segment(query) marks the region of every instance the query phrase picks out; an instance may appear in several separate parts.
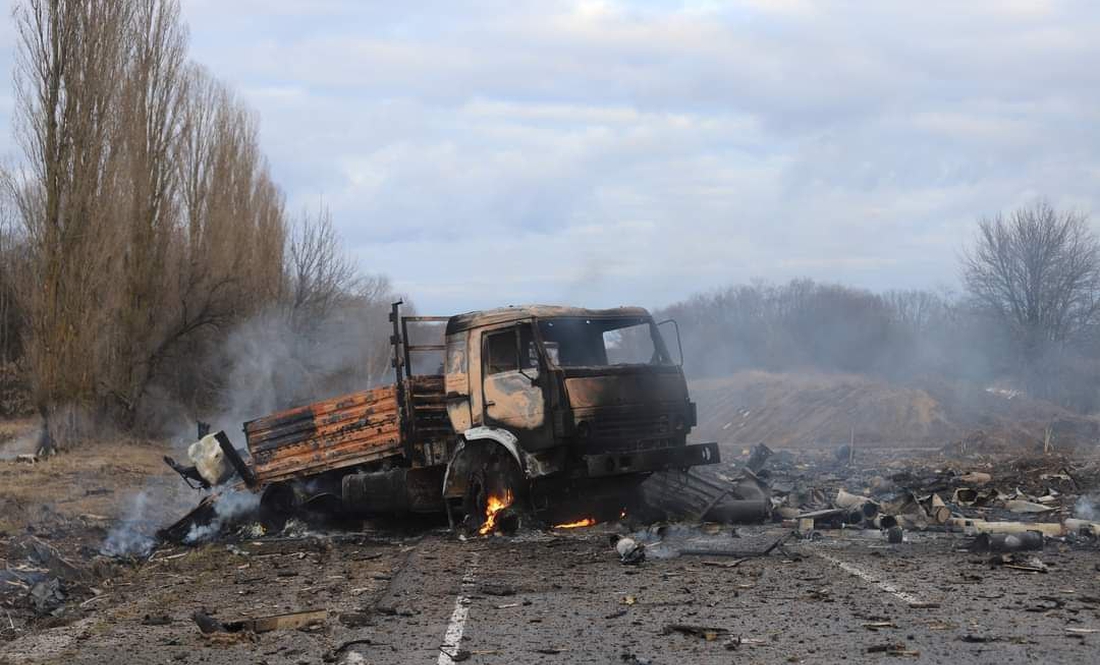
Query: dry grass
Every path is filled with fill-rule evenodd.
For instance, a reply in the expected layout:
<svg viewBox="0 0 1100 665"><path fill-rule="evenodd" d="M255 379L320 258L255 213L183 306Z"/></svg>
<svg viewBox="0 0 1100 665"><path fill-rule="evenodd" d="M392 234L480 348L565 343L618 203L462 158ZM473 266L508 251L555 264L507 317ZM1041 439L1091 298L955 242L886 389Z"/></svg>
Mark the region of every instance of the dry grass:
<svg viewBox="0 0 1100 665"><path fill-rule="evenodd" d="M37 418L28 417L27 418L9 419L0 419L0 443L14 439L23 435L33 433L37 425Z"/></svg>
<svg viewBox="0 0 1100 665"><path fill-rule="evenodd" d="M76 449L33 464L11 460L0 460L0 532L16 533L28 527L78 522L86 526L103 526L122 516L127 509L130 495L146 487L152 482L170 483L177 480L161 459L169 450L163 443L124 441L120 442L92 442ZM1 421L0 431L25 432L26 422Z"/></svg>

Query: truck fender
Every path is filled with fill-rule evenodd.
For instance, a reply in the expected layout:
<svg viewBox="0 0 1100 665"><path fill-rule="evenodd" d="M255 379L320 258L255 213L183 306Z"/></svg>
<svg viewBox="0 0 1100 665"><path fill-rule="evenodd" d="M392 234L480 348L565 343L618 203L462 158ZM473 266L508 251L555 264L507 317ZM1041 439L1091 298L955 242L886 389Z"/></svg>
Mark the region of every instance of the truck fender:
<svg viewBox="0 0 1100 665"><path fill-rule="evenodd" d="M456 496L452 486L456 481L460 481L460 468L464 452L469 442L478 441L492 442L504 448L516 462L520 470L526 473L516 438L513 434L503 429L480 426L465 431L449 461L445 472L443 484L443 494L445 498Z"/></svg>

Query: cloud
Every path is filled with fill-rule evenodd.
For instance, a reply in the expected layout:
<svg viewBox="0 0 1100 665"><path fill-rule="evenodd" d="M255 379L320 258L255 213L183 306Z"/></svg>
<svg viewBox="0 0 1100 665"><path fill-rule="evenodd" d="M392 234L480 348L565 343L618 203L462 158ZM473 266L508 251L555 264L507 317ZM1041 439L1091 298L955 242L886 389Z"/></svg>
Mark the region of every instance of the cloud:
<svg viewBox="0 0 1100 665"><path fill-rule="evenodd" d="M196 59L237 87L261 114L263 142L293 208L326 202L364 270L387 273L427 311L443 313L535 299L602 306L629 303L657 305L735 280L808 276L878 288L955 285L958 249L971 235L974 219L1046 195L1058 204L1092 212L1100 194L1100 68L1100 9L1090 2L931 2L920 5L857 2L557 1L394 3L190 0L184 4Z"/></svg>

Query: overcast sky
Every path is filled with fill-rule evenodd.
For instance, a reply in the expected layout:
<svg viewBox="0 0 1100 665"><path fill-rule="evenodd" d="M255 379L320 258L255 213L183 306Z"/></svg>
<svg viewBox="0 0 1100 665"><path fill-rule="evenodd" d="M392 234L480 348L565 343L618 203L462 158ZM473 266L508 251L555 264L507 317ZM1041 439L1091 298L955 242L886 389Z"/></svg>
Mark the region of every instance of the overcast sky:
<svg viewBox="0 0 1100 665"><path fill-rule="evenodd" d="M1092 2L835 2L787 0L740 2L363 2L356 0L183 0L194 58L240 91L261 116L263 144L292 211L326 202L364 271L385 273L426 312L441 313L532 301L603 306L622 304L662 305L702 290L759 277L777 281L804 276L879 289L957 285L957 256L977 217L1046 196L1057 205L1100 215L1100 4ZM8 71L13 43L9 19L2 34ZM10 127L10 91L5 89L0 109ZM1 145L13 157L11 138Z"/></svg>

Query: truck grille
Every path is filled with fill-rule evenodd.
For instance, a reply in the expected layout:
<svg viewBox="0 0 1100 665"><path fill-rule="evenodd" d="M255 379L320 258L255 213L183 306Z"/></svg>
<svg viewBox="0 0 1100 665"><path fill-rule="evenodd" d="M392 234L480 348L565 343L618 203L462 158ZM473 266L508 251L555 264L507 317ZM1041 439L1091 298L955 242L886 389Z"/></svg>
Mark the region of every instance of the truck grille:
<svg viewBox="0 0 1100 665"><path fill-rule="evenodd" d="M590 434L589 449L608 450L644 450L667 447L674 444L670 416L666 414L655 415L635 413L631 414L601 414L587 420Z"/></svg>

